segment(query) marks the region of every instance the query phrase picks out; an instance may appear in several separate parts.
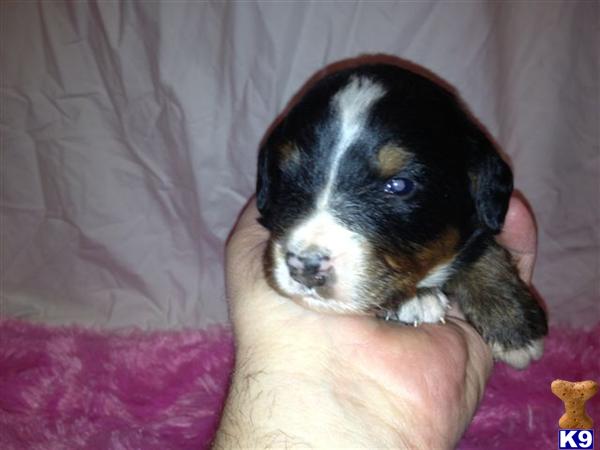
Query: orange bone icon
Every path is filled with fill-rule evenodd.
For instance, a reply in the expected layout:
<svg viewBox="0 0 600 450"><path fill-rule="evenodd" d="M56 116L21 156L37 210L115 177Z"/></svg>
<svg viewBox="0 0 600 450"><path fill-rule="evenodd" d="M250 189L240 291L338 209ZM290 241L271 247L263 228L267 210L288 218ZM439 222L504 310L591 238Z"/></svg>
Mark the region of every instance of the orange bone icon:
<svg viewBox="0 0 600 450"><path fill-rule="evenodd" d="M564 402L565 412L559 420L559 427L562 429L591 429L593 426L593 421L587 414L585 410L585 402L595 395L598 390L598 384L594 381L590 380L578 382L572 382L561 380L554 380L551 385L552 392Z"/></svg>

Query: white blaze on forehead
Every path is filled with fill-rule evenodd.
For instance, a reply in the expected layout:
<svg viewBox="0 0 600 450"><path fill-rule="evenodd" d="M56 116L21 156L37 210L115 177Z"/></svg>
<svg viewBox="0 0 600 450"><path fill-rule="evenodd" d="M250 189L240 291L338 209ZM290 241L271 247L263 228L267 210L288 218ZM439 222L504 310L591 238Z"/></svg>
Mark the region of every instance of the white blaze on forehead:
<svg viewBox="0 0 600 450"><path fill-rule="evenodd" d="M383 87L368 78L355 76L332 97L331 104L339 123L338 135L329 157L329 169L325 186L319 196L313 212L291 230L284 242L276 244L274 248L274 277L279 287L288 295L299 296L312 308L340 312L359 312L367 308L358 296L359 288L364 282L366 266L366 243L364 237L350 230L333 216L328 207L333 185L337 176L343 156L361 134L373 104L385 94ZM286 251L299 255L312 247L324 252L330 259L335 280L330 287L331 298L322 298L316 289L308 288L291 278L286 263Z"/></svg>
<svg viewBox="0 0 600 450"><path fill-rule="evenodd" d="M338 172L340 162L344 154L360 134L373 104L384 95L385 91L382 86L365 77L352 77L347 85L337 92L332 99L332 105L337 114L340 125L337 141L333 150L327 182L323 191L318 200L318 207L323 208L327 205L332 189L333 184Z"/></svg>

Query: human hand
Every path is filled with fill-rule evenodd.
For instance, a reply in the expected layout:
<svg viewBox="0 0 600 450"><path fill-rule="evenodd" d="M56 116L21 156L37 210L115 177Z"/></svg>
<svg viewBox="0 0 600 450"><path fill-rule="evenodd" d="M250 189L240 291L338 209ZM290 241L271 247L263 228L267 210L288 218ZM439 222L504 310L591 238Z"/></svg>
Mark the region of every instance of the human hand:
<svg viewBox="0 0 600 450"><path fill-rule="evenodd" d="M424 324L416 328L387 322L368 316L329 315L310 311L279 295L267 284L261 267L269 233L257 223L258 213L253 199L241 215L227 247L227 288L236 343L236 370L215 447L256 447L302 445L330 448L339 447L404 447L449 448L455 445L473 416L492 366L491 351L473 328L462 319L459 312L453 311L445 324ZM515 256L523 279L530 283L535 252L535 230L531 215L521 200L513 197L500 240Z"/></svg>

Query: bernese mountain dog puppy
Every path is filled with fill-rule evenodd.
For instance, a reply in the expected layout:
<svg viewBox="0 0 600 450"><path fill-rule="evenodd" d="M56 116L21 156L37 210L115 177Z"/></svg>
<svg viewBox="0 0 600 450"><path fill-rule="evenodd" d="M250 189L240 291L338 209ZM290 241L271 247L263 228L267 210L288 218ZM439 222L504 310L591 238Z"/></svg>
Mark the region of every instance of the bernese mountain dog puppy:
<svg viewBox="0 0 600 450"><path fill-rule="evenodd" d="M258 156L257 201L261 224L272 232L264 263L268 279L276 290L313 310L350 314L375 314L381 318L413 324L443 322L450 301L456 301L464 315L489 344L495 357L521 369L542 355L547 326L545 314L519 276L508 252L496 243L494 235L501 231L512 190L512 173L482 130L468 115L454 95L426 77L392 64L369 64L334 72L315 83L291 108L265 139Z"/></svg>

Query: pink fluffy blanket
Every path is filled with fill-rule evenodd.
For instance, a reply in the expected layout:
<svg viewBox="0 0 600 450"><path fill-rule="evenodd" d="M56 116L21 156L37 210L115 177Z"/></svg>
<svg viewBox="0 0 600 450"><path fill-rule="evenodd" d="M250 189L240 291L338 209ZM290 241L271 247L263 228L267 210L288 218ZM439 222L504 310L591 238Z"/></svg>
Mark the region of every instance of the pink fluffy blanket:
<svg viewBox="0 0 600 450"><path fill-rule="evenodd" d="M0 329L0 449L145 449L207 449L217 424L232 366L233 345L230 333L226 328L218 327L205 330L169 332L100 332L73 328L52 328L15 321L1 321ZM550 392L550 382L558 378L574 381L589 379L600 381L600 324L588 331L553 328L548 339L544 358L523 372L515 371L501 364L497 364L476 417L460 444L461 449L556 448L557 422L563 411L563 403ZM600 394L588 402L587 411L600 424Z"/></svg>

